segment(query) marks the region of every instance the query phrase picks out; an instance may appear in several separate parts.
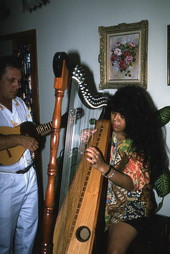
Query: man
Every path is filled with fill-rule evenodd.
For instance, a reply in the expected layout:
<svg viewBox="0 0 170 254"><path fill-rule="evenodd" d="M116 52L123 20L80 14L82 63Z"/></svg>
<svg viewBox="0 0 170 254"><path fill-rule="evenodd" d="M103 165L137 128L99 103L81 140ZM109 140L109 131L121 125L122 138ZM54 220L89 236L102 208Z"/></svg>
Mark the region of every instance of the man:
<svg viewBox="0 0 170 254"><path fill-rule="evenodd" d="M25 150L20 159L12 165L8 165L0 164L0 244L0 253L3 254L7 253L20 254L31 254L37 229L38 219L38 194L36 174L35 170L32 164L31 152L34 152L38 147L38 143L33 137L17 134L4 135L0 131L0 152L5 150L5 151L9 152L11 148L15 147L19 145L23 146ZM19 64L16 57L12 56L0 57L0 126L15 127L26 121L32 121L31 116L23 100L16 96L20 85L21 77L20 65Z"/></svg>

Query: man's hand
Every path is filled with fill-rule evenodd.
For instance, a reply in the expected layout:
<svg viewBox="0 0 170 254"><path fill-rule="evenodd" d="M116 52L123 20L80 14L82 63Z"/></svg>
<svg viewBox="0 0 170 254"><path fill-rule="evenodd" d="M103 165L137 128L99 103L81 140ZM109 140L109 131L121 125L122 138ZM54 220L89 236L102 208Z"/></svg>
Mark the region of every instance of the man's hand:
<svg viewBox="0 0 170 254"><path fill-rule="evenodd" d="M27 149L28 149L32 152L33 152L38 149L38 142L33 137L21 135L18 135L20 140L20 144Z"/></svg>
<svg viewBox="0 0 170 254"><path fill-rule="evenodd" d="M21 145L25 148L28 149L32 152L34 152L38 147L38 142L34 138L29 136L23 135L13 134L15 135L0 135L0 150L8 149L14 147L19 146L17 145Z"/></svg>

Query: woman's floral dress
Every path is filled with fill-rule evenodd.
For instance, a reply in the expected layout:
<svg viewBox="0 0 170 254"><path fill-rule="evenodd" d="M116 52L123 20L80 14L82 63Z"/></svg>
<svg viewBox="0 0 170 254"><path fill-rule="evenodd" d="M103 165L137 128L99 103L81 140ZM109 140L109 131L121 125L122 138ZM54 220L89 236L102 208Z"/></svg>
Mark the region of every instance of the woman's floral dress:
<svg viewBox="0 0 170 254"><path fill-rule="evenodd" d="M117 135L113 131L112 139L110 159L110 164L114 166L119 171L130 176L134 184L134 188L131 192L119 186L114 184L112 181L108 180L105 220L106 220L106 228L112 223L117 223L121 221L125 221L137 219L143 217L148 217L155 208L155 202L153 192L150 183L150 176L148 166L144 165L142 156L139 157L132 149L132 142L129 138L124 140L118 144Z"/></svg>

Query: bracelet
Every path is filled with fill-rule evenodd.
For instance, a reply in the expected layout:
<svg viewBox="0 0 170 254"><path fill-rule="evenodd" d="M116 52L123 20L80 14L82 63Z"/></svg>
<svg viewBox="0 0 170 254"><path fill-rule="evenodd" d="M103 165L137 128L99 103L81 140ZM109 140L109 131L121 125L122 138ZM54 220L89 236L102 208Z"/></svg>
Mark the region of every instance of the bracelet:
<svg viewBox="0 0 170 254"><path fill-rule="evenodd" d="M115 173L115 169L113 167L113 173L110 175L106 177L109 179L113 177Z"/></svg>
<svg viewBox="0 0 170 254"><path fill-rule="evenodd" d="M109 167L108 171L105 172L107 173L102 173L103 176L107 177L107 176L110 172L112 170L112 166L110 164Z"/></svg>

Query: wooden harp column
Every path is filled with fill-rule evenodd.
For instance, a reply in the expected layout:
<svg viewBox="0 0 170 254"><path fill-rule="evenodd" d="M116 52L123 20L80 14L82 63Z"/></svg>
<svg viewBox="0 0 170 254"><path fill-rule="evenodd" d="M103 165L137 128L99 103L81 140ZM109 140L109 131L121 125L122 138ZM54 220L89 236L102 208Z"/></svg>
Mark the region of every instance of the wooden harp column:
<svg viewBox="0 0 170 254"><path fill-rule="evenodd" d="M100 172L93 168L86 160L83 155L70 185L62 200L58 216L56 220L53 238L53 254L91 254L93 250L99 207L102 188L103 178ZM84 81L81 71L75 70L72 79L72 87L71 92L75 92L77 85L83 98L84 104L91 109L96 109L107 105L108 101L108 98L103 96L94 96L90 95L88 88ZM107 156L107 151L110 135L110 120L98 120L96 126L97 130L98 130L88 143L89 146L96 146L103 152L105 159ZM66 162L66 166L63 166L63 172L65 169L67 175L69 165ZM69 151L66 155L66 160L70 155ZM69 125L69 118L68 123Z"/></svg>
<svg viewBox="0 0 170 254"><path fill-rule="evenodd" d="M61 108L62 100L64 95L64 91L67 89L69 72L67 67L68 61L68 57L66 53L62 52L55 54L53 60L53 68L55 76L54 82L55 96L55 105L53 114L52 125L51 137L50 144L50 159L48 167L48 181L46 191L44 210L43 227L43 235L42 252L40 253L46 254L50 254L52 251L52 245L53 223L53 218L54 200L55 190L54 190L56 174L57 174L57 168L56 161L59 141L59 137L61 118Z"/></svg>

